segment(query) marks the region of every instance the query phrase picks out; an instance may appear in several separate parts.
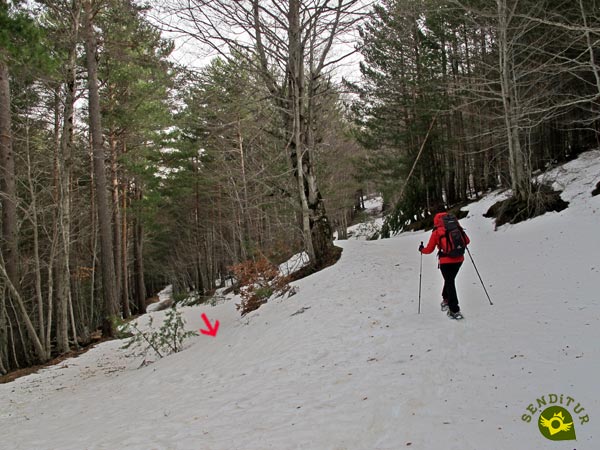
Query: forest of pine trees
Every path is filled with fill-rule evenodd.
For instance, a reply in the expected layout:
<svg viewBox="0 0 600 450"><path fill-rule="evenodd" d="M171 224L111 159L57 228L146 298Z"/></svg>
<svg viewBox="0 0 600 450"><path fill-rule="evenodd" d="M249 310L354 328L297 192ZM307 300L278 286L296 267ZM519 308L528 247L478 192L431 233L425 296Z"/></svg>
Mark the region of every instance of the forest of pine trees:
<svg viewBox="0 0 600 450"><path fill-rule="evenodd" d="M94 336L112 337L119 321L145 312L148 298L170 283L177 294L209 295L231 275L231 265L263 258L278 264L299 251L307 251L314 271L334 260L333 231L342 238L357 209L357 193L382 193L387 214L384 235L392 234L427 216L433 207L462 205L492 189L510 188L517 203L532 216L545 208L547 188L530 180L541 170L598 144L600 93L600 11L594 0L545 1L523 0L381 0L370 3L358 0L219 0L167 1L149 5L131 0L39 0L27 2L0 0L0 374L46 361L90 343ZM174 63L175 41L164 38L166 29L212 56L200 70ZM344 63L353 53L363 61L354 67ZM359 35L350 47L339 44Z"/></svg>
<svg viewBox="0 0 600 450"><path fill-rule="evenodd" d="M349 86L361 99L353 105L353 116L359 127L358 140L369 151L362 178L376 180L390 209L383 234L403 229L438 205L452 206L463 203L490 189L511 187L518 208L527 209L525 217L541 212L552 198L542 184L532 184L532 174L598 144L600 86L599 67L600 10L596 1L469 0L383 0L375 3L372 14L361 29L362 81Z"/></svg>

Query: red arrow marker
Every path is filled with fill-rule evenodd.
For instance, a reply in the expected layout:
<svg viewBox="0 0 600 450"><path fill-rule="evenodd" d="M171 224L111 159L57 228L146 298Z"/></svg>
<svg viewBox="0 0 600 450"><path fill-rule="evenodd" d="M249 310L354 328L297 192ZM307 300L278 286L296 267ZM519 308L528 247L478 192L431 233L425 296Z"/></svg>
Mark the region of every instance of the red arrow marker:
<svg viewBox="0 0 600 450"><path fill-rule="evenodd" d="M216 320L214 326L213 326L204 312L201 316L204 321L208 329L209 330L201 329L200 328L200 333L214 337L216 337L218 330L219 326L219 322L220 321Z"/></svg>

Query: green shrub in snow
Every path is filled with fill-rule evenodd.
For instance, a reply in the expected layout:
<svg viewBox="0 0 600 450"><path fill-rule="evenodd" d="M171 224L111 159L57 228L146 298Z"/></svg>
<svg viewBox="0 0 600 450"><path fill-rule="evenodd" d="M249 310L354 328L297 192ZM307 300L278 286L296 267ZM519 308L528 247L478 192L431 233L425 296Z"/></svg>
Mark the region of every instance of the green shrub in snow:
<svg viewBox="0 0 600 450"><path fill-rule="evenodd" d="M127 325L127 329L132 335L123 347L124 349L142 347L142 354L146 354L149 350L153 350L160 358L182 350L185 340L198 334L196 331L185 331L185 322L179 311L175 308L171 308L166 314L166 316L159 330L153 329L153 319L150 315L149 326L149 331L141 331L134 322Z"/></svg>

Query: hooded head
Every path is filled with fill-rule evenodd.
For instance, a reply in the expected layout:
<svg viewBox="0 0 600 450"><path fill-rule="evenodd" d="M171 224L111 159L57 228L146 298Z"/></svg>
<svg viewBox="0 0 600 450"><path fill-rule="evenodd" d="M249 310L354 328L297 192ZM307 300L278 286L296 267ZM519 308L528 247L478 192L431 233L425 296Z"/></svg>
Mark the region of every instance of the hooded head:
<svg viewBox="0 0 600 450"><path fill-rule="evenodd" d="M443 227L443 217L447 215L447 212L443 211L445 212L440 212L435 215L434 218L434 227L438 228Z"/></svg>

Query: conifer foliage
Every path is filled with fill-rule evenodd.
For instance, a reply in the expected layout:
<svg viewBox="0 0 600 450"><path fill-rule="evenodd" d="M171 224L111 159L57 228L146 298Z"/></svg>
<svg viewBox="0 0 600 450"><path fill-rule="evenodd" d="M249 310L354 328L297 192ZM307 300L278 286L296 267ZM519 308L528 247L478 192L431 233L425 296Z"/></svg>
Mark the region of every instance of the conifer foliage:
<svg viewBox="0 0 600 450"><path fill-rule="evenodd" d="M456 206L490 189L505 186L511 188L519 209L525 209L524 219L547 209L543 204L554 197L539 195L540 187L531 181L534 173L598 143L597 103L599 71L597 50L592 44L598 37L598 16L593 1L567 2L499 0L495 2L440 0L383 0L375 4L371 16L361 31L362 81L351 86L360 99L353 106L355 120L360 126L359 140L370 150L364 176L376 179L383 192L385 202L393 207L383 232L396 232L424 219L436 205Z"/></svg>

